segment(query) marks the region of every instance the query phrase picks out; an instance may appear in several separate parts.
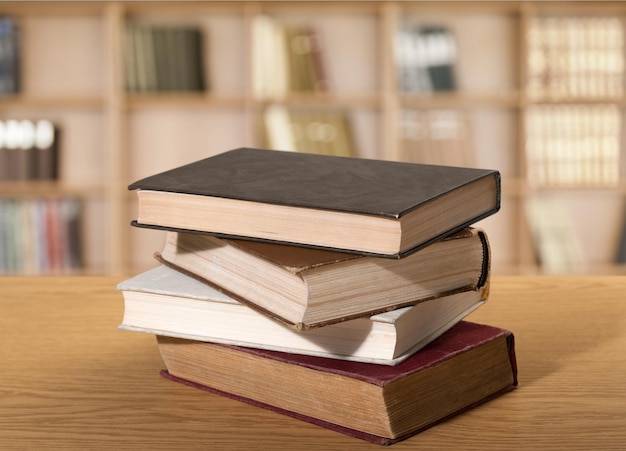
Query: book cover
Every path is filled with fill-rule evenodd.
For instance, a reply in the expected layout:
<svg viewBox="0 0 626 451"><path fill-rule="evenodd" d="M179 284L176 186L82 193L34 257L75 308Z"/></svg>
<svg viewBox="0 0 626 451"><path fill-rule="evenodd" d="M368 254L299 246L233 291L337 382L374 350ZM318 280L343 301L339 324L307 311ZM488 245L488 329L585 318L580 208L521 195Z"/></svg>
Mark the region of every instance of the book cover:
<svg viewBox="0 0 626 451"><path fill-rule="evenodd" d="M168 231L163 250L155 256L161 262L205 282L250 306L298 330L310 329L411 305L457 292L480 290L487 282L490 266L490 249L486 234L480 229L468 228L401 259L383 259L355 254L255 241L222 239L209 235Z"/></svg>
<svg viewBox="0 0 626 451"><path fill-rule="evenodd" d="M497 212L500 207L500 173L495 170L429 165L248 148L239 148L141 179L129 185L129 189L138 190L139 206L137 220L132 224L145 227L198 231L226 236L286 242L308 246L323 247L390 257L401 257Z"/></svg>
<svg viewBox="0 0 626 451"><path fill-rule="evenodd" d="M124 300L124 314L119 329L203 341L269 349L287 352L390 365L398 364L442 334L487 301L488 285L476 290L463 291L412 306L319 328L297 332L219 291L191 277L165 266L159 266L122 282L116 288L122 292Z"/></svg>
<svg viewBox="0 0 626 451"><path fill-rule="evenodd" d="M490 326L461 321L456 326L406 361L394 367L253 349L193 342L158 336L159 348L167 368L161 373L164 377L302 420L371 442L388 445L406 439L447 419L511 390L517 386L517 368L513 333ZM342 396L337 398L334 389L342 389ZM238 369L245 362L245 374Z"/></svg>

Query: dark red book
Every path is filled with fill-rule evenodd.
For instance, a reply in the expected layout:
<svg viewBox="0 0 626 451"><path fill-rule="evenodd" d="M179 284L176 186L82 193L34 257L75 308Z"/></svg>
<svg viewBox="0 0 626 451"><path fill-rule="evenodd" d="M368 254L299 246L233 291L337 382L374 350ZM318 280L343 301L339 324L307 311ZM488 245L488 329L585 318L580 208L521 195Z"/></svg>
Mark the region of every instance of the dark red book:
<svg viewBox="0 0 626 451"><path fill-rule="evenodd" d="M247 148L240 148L153 175L131 184L128 188L138 190L138 216L134 224L138 226L193 231L233 237L280 242L391 257L401 257L466 227L498 211L500 207L500 173L494 170L415 164L380 160Z"/></svg>
<svg viewBox="0 0 626 451"><path fill-rule="evenodd" d="M445 420L513 389L518 384L513 333L499 328L467 322L460 322L421 351L397 366L379 365L224 345L205 343L161 336L157 337L160 351L167 368L160 373L169 379L225 396L375 443L387 445L406 439Z"/></svg>

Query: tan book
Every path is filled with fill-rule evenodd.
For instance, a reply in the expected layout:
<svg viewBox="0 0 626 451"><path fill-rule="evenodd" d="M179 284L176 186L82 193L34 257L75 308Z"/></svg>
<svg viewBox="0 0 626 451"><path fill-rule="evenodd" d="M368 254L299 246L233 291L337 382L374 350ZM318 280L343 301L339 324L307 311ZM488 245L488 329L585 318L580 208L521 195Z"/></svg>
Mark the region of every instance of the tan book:
<svg viewBox="0 0 626 451"><path fill-rule="evenodd" d="M309 329L411 305L457 292L479 290L485 285L489 274L489 248L486 235L479 229L468 229L435 243L402 259L388 259L277 244L240 240L222 239L204 234L168 232L163 250L157 257L162 262L208 283L227 294L297 329Z"/></svg>

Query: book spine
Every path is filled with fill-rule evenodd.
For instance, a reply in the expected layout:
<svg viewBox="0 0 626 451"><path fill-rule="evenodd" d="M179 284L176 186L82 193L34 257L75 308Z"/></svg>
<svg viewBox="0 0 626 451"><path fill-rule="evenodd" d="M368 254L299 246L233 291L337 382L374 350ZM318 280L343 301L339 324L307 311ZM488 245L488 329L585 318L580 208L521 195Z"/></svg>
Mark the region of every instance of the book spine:
<svg viewBox="0 0 626 451"><path fill-rule="evenodd" d="M397 32L395 47L395 56L398 69L398 83L402 91L411 92L450 91L457 89L457 83L455 73L455 67L457 56L456 41L451 31L443 27L435 26L424 27L407 25Z"/></svg>
<svg viewBox="0 0 626 451"><path fill-rule="evenodd" d="M0 274L15 274L28 275L69 273L80 268L82 264L82 242L81 225L82 207L78 200L70 198L60 199L31 199L27 200L9 199L0 199Z"/></svg>
<svg viewBox="0 0 626 451"><path fill-rule="evenodd" d="M414 110L406 109L401 112L401 159L408 162L452 166L475 166L474 157L475 153L470 136L470 122L467 112L453 109L437 110Z"/></svg>
<svg viewBox="0 0 626 451"><path fill-rule="evenodd" d="M621 18L595 15L587 17L533 17L529 25L529 40L528 63L529 73L527 90L531 96L541 98L561 99L565 97L592 98L620 98L624 91L624 33Z"/></svg>
<svg viewBox="0 0 626 451"><path fill-rule="evenodd" d="M571 186L612 187L618 185L619 177L621 132L619 106L607 104L597 105L573 104L563 105L535 106L528 111L526 117L526 141L525 153L527 164L527 176L530 183L539 186L555 186L564 187Z"/></svg>
<svg viewBox="0 0 626 451"><path fill-rule="evenodd" d="M189 55L186 64L188 74L188 78L185 83L187 90L200 92L208 89L210 85L207 80L207 72L205 72L205 60L206 42L205 44L206 37L202 30L197 28L189 28L183 31L185 53Z"/></svg>
<svg viewBox="0 0 626 451"><path fill-rule="evenodd" d="M0 121L0 180L54 180L58 178L59 170L59 128L47 120L37 120L39 121L9 119L5 121Z"/></svg>
<svg viewBox="0 0 626 451"><path fill-rule="evenodd" d="M125 70L127 91L132 92L179 92L204 91L206 87L204 67L204 37L201 29L189 26L166 25L128 24L125 33Z"/></svg>
<svg viewBox="0 0 626 451"><path fill-rule="evenodd" d="M20 51L18 25L11 17L0 17L0 95L14 94L19 91L20 79Z"/></svg>
<svg viewBox="0 0 626 451"><path fill-rule="evenodd" d="M138 63L139 51L138 53L139 37L139 33L138 29L135 25L128 23L125 28L124 35L124 40L123 44L124 48L124 65L125 83L126 91L130 93L138 92L140 89L140 77Z"/></svg>

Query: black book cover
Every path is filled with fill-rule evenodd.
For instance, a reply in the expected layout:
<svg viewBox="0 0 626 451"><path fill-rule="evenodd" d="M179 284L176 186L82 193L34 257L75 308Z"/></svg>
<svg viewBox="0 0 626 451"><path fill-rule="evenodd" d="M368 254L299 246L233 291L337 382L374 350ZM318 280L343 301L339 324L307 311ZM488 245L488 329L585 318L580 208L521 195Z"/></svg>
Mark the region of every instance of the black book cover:
<svg viewBox="0 0 626 451"><path fill-rule="evenodd" d="M249 148L239 148L144 178L130 185L128 189L134 189L240 200L261 205L273 205L352 214L367 218L383 218L400 222L406 214L411 223L403 224L402 234L421 233L420 238L411 238L402 248L381 252L371 251L377 255L399 258L470 225L498 211L500 207L500 174L497 170L406 163L378 160ZM430 234L427 227L419 229L429 218L426 210L424 219L418 219L423 207L436 201L440 212L448 200L453 204L466 196L464 190L472 190L474 186L480 189L480 207L455 210L447 223L439 216L433 219L438 223ZM204 227L209 221L200 226L186 227L183 220L179 221L172 215L165 224L160 222L132 222L137 226L212 233L221 236L241 236L231 229L217 230ZM253 231L246 235L246 239L271 239L290 242L288 238L269 233L264 229L260 232ZM328 245L337 249L367 253L367 249L342 244ZM323 240L308 245L327 247ZM318 229L326 224L310 224ZM292 244L308 244L297 240Z"/></svg>
<svg viewBox="0 0 626 451"><path fill-rule="evenodd" d="M425 203L485 177L494 177L499 181L500 176L497 170L406 163L389 161L248 148L239 148L141 179L129 185L129 190L140 189L211 196L290 206L330 210L398 218ZM494 209L499 209L499 197Z"/></svg>

